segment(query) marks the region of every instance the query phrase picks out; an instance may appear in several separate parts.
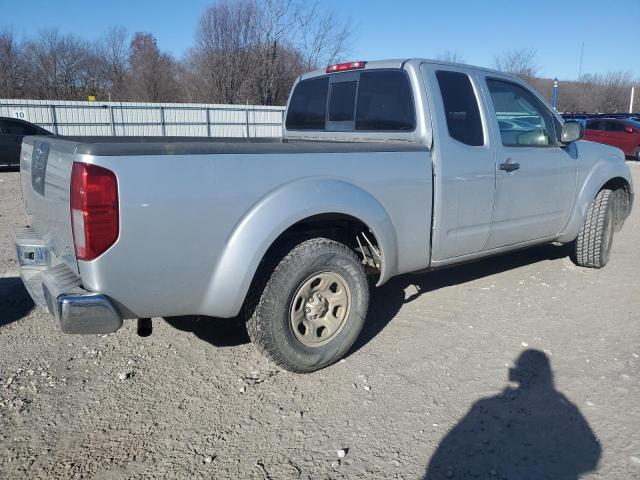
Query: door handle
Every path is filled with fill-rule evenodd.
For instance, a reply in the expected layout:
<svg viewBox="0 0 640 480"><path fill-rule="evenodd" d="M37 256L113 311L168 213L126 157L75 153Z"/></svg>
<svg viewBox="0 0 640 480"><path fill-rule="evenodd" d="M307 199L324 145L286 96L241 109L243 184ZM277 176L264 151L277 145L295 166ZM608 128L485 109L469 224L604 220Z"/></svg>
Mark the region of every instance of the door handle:
<svg viewBox="0 0 640 480"><path fill-rule="evenodd" d="M501 163L499 166L500 169L505 171L507 172L511 172L519 169L520 168L520 164L516 162L512 162L508 161L504 163Z"/></svg>

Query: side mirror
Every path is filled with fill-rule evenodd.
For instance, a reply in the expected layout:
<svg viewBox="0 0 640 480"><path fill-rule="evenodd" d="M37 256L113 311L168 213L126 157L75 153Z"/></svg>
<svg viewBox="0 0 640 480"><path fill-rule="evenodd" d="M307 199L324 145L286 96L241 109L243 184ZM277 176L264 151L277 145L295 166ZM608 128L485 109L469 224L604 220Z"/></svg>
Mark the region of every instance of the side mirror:
<svg viewBox="0 0 640 480"><path fill-rule="evenodd" d="M634 132L633 128L628 126L627 127L626 125L624 129L626 133L633 134Z"/></svg>
<svg viewBox="0 0 640 480"><path fill-rule="evenodd" d="M567 120L563 125L561 135L561 143L566 144L582 139L584 135L584 128L581 122L571 120Z"/></svg>

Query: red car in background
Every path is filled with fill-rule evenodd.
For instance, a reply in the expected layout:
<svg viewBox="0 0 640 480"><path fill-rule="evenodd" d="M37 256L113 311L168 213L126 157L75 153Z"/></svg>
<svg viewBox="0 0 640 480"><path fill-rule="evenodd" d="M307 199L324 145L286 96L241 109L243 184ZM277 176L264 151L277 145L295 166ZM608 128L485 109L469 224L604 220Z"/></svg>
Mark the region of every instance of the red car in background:
<svg viewBox="0 0 640 480"><path fill-rule="evenodd" d="M635 160L640 161L640 122L629 119L605 118L594 118L586 120L584 139L617 147L621 149L626 156L633 157Z"/></svg>

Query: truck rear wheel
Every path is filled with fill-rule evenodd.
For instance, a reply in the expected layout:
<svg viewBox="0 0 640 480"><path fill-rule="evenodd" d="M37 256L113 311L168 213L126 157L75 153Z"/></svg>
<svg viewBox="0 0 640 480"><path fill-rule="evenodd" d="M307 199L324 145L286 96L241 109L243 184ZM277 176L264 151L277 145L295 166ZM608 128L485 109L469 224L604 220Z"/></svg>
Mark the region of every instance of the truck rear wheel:
<svg viewBox="0 0 640 480"><path fill-rule="evenodd" d="M277 265L268 279L258 298L250 305L247 329L252 342L269 358L280 366L290 371L303 373L315 371L336 362L346 354L360 333L366 316L368 305L368 283L361 263L353 251L342 244L325 238L316 238L301 242L292 248Z"/></svg>
<svg viewBox="0 0 640 480"><path fill-rule="evenodd" d="M590 268L601 268L605 266L609 259L615 228L615 199L613 191L606 189L602 189L596 196L589 209L584 223L575 242L575 261L577 265Z"/></svg>

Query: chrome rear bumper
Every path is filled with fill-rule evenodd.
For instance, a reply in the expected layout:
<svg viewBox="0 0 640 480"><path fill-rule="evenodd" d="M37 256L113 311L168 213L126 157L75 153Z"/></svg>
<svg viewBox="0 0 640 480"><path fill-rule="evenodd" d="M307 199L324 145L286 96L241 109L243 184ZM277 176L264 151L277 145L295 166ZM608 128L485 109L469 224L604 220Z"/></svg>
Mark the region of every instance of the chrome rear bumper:
<svg viewBox="0 0 640 480"><path fill-rule="evenodd" d="M87 291L82 288L80 278L63 263L57 261L46 241L29 227L15 229L14 236L21 277L28 292L38 306L47 311L55 317L63 333L76 334L89 334L112 333L122 326L122 317L110 299L104 295Z"/></svg>

